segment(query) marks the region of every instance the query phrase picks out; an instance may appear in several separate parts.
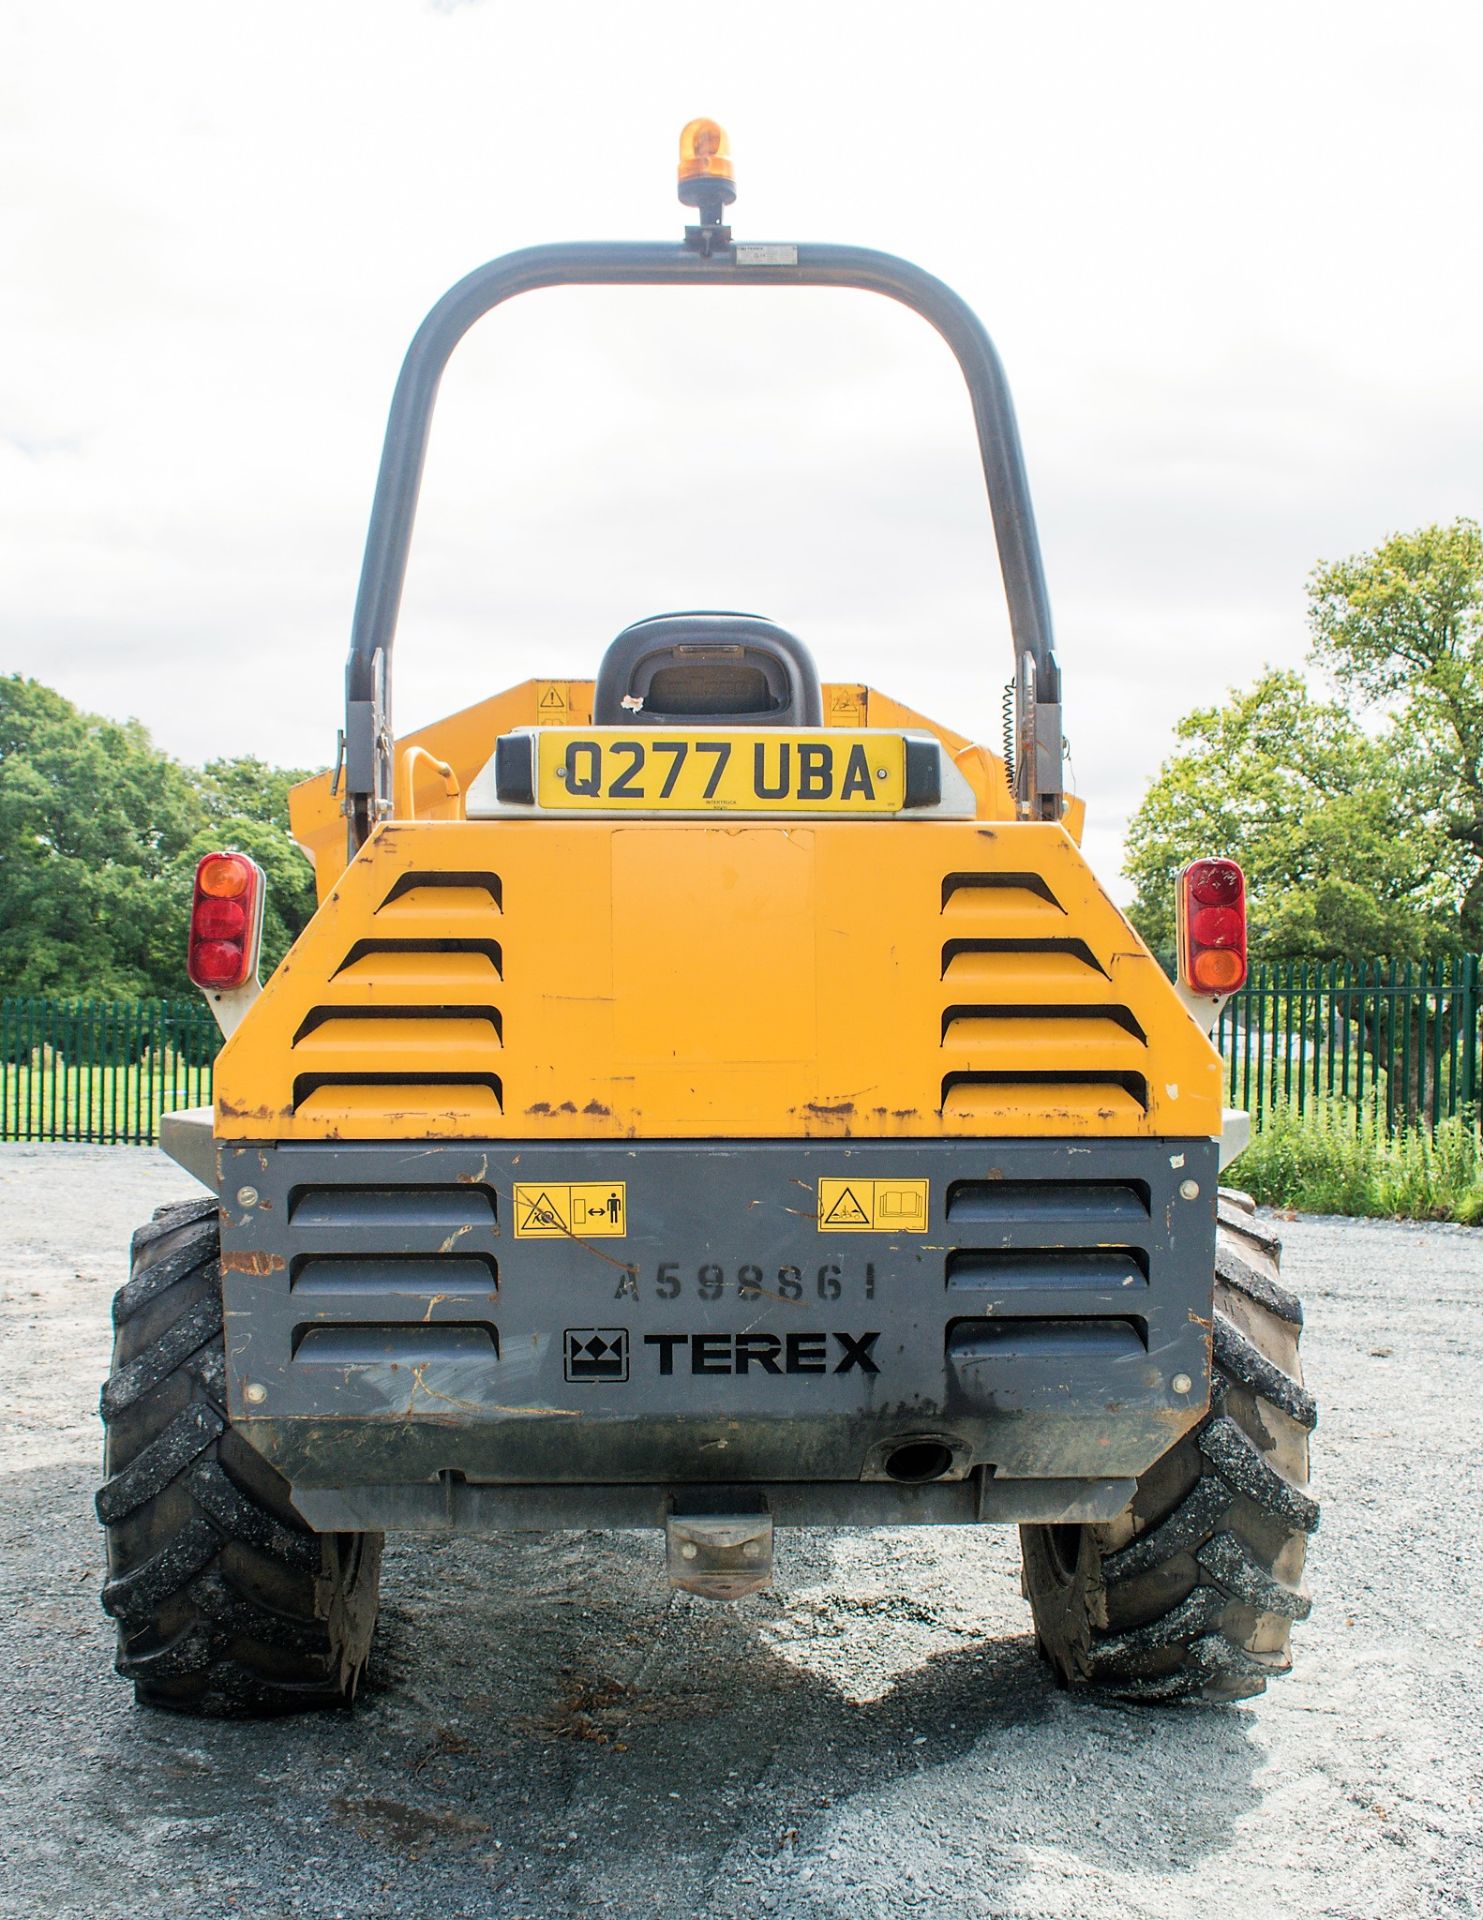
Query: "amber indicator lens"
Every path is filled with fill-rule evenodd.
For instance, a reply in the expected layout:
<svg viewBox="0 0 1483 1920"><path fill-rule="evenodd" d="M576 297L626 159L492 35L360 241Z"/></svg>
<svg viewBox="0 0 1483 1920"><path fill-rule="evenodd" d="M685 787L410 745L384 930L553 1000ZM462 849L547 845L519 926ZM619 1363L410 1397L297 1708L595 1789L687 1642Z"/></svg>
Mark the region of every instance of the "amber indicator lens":
<svg viewBox="0 0 1483 1920"><path fill-rule="evenodd" d="M200 893L216 898L228 899L239 897L247 892L250 886L253 869L245 857L234 854L212 854L204 857L198 867L196 886Z"/></svg>

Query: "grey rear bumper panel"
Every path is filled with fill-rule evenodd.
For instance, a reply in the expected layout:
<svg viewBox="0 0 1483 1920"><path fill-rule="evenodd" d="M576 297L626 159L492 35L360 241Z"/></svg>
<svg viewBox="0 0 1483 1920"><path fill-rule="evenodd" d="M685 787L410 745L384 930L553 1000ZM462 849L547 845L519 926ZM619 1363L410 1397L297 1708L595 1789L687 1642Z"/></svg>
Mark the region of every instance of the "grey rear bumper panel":
<svg viewBox="0 0 1483 1920"><path fill-rule="evenodd" d="M1217 1143L1210 1141L851 1142L221 1145L223 1284L233 1424L292 1481L299 1510L317 1527L440 1530L655 1524L678 1488L764 1489L778 1525L1110 1518L1145 1472L1208 1408ZM909 1233L819 1229L818 1179L929 1183L927 1218ZM517 1235L513 1193L585 1182L621 1193L621 1234ZM930 1485L902 1485L897 1471L934 1451L944 1466Z"/></svg>

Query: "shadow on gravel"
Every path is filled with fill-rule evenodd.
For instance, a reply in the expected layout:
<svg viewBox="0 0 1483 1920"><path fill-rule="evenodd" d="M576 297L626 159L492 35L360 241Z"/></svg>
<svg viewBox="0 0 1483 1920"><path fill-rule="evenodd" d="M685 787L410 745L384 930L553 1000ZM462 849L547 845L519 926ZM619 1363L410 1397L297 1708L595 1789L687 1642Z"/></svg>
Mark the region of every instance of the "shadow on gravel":
<svg viewBox="0 0 1483 1920"><path fill-rule="evenodd" d="M95 1888L89 1914L110 1915L108 1857L129 1859L131 1915L182 1913L203 1889L246 1912L536 1916L870 1912L838 1883L858 1866L881 1897L938 1842L963 1884L1010 1883L1026 1842L1099 1866L1167 1855L1175 1868L1219 1847L1257 1799L1252 1776L1261 1759L1244 1711L1132 1713L1058 1695L1024 1631L1006 1637L1000 1619L970 1620L887 1565L836 1583L827 1535L793 1561L810 1586L716 1609L664 1589L655 1544L641 1535L396 1545L373 1689L353 1714L261 1724L201 1723L135 1710L109 1673L94 1584L66 1597L70 1697L102 1708L48 1766L45 1798L76 1809L66 1867Z"/></svg>

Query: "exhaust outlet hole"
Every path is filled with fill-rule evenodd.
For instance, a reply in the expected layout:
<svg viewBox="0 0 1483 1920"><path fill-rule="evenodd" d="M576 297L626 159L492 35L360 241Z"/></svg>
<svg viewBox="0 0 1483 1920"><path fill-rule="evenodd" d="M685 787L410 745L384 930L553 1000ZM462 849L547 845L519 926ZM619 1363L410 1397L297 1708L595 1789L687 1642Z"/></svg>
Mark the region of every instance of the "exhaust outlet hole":
<svg viewBox="0 0 1483 1920"><path fill-rule="evenodd" d="M884 1460L885 1471L891 1479L905 1483L922 1483L938 1479L951 1469L953 1462L952 1450L942 1443L933 1441L912 1441L895 1448Z"/></svg>

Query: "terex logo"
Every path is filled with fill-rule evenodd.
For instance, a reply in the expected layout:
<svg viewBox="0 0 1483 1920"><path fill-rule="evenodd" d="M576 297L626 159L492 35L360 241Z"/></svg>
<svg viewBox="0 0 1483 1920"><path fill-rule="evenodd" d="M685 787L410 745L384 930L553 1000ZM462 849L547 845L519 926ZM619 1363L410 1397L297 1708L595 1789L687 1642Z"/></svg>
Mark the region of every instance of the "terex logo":
<svg viewBox="0 0 1483 1920"><path fill-rule="evenodd" d="M845 1333L790 1333L785 1336L758 1333L690 1335L676 1332L644 1335L644 1344L659 1349L659 1373L666 1376L676 1373L676 1351L689 1346L688 1371L695 1374L746 1374L752 1369L771 1374L843 1374L856 1370L873 1375L880 1373L870 1351L881 1336L878 1330L856 1336ZM828 1342L832 1339L840 1350L832 1365Z"/></svg>

